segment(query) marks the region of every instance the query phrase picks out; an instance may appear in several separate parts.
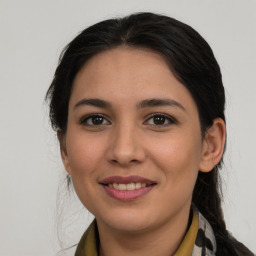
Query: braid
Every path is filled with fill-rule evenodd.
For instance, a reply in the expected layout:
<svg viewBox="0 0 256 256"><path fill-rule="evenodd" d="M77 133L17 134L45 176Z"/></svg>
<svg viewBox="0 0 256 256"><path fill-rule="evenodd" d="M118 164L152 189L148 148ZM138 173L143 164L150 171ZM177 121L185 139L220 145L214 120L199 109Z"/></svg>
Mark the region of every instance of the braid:
<svg viewBox="0 0 256 256"><path fill-rule="evenodd" d="M220 182L218 170L219 166L216 166L212 171L207 173L199 172L196 184L194 189L192 201L193 203L208 221L213 229L215 235L217 246L217 252L216 256L240 256L238 255L247 256L253 256L253 253L248 249L241 243L231 236L226 228L226 226L221 205L222 199L221 183Z"/></svg>

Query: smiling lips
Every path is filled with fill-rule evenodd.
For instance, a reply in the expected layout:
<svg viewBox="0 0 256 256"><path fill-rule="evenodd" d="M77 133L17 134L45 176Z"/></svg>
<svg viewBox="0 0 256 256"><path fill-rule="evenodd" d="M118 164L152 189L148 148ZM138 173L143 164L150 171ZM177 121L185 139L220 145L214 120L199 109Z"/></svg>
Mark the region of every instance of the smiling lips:
<svg viewBox="0 0 256 256"><path fill-rule="evenodd" d="M100 183L103 187L107 193L107 194L113 198L124 201L128 201L136 199L144 195L150 191L156 184L156 182L149 180L139 176L133 176L125 177L117 176L113 176L104 179L100 181Z"/></svg>

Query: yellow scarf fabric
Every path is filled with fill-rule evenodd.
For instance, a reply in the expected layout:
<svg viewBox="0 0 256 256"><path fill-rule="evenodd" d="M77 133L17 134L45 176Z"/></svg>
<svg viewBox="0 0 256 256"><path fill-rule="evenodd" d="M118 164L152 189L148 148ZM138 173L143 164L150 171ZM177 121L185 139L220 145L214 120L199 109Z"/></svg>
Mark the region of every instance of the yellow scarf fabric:
<svg viewBox="0 0 256 256"><path fill-rule="evenodd" d="M198 224L199 218L198 214L194 209L193 214L193 218L190 226L183 240L178 249L174 255L175 256L190 256L192 253L196 238L198 230Z"/></svg>

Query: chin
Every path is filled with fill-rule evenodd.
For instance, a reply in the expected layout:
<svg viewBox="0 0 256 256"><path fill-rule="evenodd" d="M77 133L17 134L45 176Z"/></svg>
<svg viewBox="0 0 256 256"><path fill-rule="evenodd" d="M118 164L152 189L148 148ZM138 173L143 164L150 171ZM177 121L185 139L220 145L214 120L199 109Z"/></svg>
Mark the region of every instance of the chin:
<svg viewBox="0 0 256 256"><path fill-rule="evenodd" d="M112 211L110 216L106 216L106 215L102 216L99 218L96 217L97 221L99 221L104 222L107 227L120 231L129 232L139 232L147 229L153 224L152 221L154 222L152 219L152 215L150 216L147 214L137 211L139 210L133 211L125 210L123 211L117 211L119 212Z"/></svg>

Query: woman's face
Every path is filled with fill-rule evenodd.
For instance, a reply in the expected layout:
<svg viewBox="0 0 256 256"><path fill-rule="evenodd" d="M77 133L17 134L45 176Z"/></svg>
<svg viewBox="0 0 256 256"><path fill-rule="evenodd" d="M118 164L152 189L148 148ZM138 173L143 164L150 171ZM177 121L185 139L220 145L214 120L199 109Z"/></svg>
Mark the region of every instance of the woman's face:
<svg viewBox="0 0 256 256"><path fill-rule="evenodd" d="M157 54L150 51L125 47L121 47L98 54L87 62L77 75L75 79L69 105L67 131L62 142L62 157L66 170L70 173L77 194L83 204L96 218L98 222L116 230L129 231L139 231L151 229L165 223L180 219L187 215L191 204L192 194L202 159L204 143L201 137L199 118L196 105L189 92L172 74L163 58Z"/></svg>

